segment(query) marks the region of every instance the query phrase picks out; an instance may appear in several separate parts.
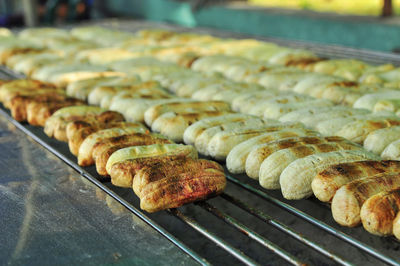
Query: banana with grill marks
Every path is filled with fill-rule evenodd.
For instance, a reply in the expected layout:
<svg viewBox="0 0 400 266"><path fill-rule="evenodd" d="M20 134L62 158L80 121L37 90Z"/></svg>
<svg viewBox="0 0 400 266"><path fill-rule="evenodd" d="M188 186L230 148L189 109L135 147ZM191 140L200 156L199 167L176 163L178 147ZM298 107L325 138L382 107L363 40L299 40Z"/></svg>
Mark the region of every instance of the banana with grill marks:
<svg viewBox="0 0 400 266"><path fill-rule="evenodd" d="M157 165L147 168L142 168L136 175L134 180L139 180L146 184L140 190L140 204L141 208L149 212L153 212L168 208L175 208L187 203L208 198L208 197L217 195L223 191L226 185L226 180L224 172L220 166L213 162L202 160L190 160L189 158L188 163L181 162L172 170L176 170L176 173L169 173L171 169L168 164L163 166ZM147 180L151 181L146 183Z"/></svg>
<svg viewBox="0 0 400 266"><path fill-rule="evenodd" d="M365 201L371 197L381 192L386 192L400 187L400 178L399 173L384 173L373 176L356 180L353 181L341 187L336 193L332 200L331 209L334 220L341 225L351 227L359 225L361 221L360 214L361 208Z"/></svg>
<svg viewBox="0 0 400 266"><path fill-rule="evenodd" d="M286 167L281 174L280 179L280 185L283 196L287 199L301 199L312 195L311 183L314 177L320 172L330 166L335 164L370 159L379 159L379 157L364 150L357 149L355 150L347 150L335 151L324 153L319 153L295 160Z"/></svg>
<svg viewBox="0 0 400 266"><path fill-rule="evenodd" d="M106 168L107 173L110 175L112 183L117 186L126 187L132 187L132 181L137 171L146 166L149 166L159 161L164 161L166 160L170 162L178 158L185 157L189 157L195 159L199 156L193 146L180 144L152 144L154 145L128 147L116 151L111 155L107 161Z"/></svg>
<svg viewBox="0 0 400 266"><path fill-rule="evenodd" d="M231 130L219 132L212 137L209 142L207 146L207 154L214 158L218 160L225 160L230 151L238 144L251 138L265 133L266 132L273 132L281 130L288 128L304 128L303 124L295 122L296 123L283 123L272 124L265 126L246 129L247 128L239 128Z"/></svg>
<svg viewBox="0 0 400 266"><path fill-rule="evenodd" d="M373 234L383 236L393 235L393 223L400 208L400 189L396 189L388 192L381 192L371 197L365 201L361 208L360 215L361 219L364 229Z"/></svg>
<svg viewBox="0 0 400 266"><path fill-rule="evenodd" d="M232 131L236 129L247 130L262 129L262 127L266 127L269 124L277 121L265 121L261 119L248 119L244 121L226 123L216 126L205 129L195 140L195 146L198 151L202 154L209 155L208 150L208 145L212 137L218 133L226 131L227 132Z"/></svg>
<svg viewBox="0 0 400 266"><path fill-rule="evenodd" d="M147 125L151 126L155 119L157 119L161 115L165 113L173 111L174 112L182 112L211 111L229 111L231 106L227 103L222 101L209 101L207 102L178 102L166 103L153 106L146 110L144 114L144 119Z"/></svg>
<svg viewBox="0 0 400 266"><path fill-rule="evenodd" d="M184 133L183 139L186 144L194 144L198 136L206 130L206 129L226 123L244 121L250 120L252 121L257 120L259 122L260 118L254 116L243 114L229 114L227 115L202 119L194 123L187 128Z"/></svg>
<svg viewBox="0 0 400 266"><path fill-rule="evenodd" d="M360 150L361 147L343 139L339 139L336 137L329 137L332 139L321 139L313 142L312 140L308 143L307 138L303 143L289 142L287 143L287 148L278 150L272 145L271 147L267 147L266 154L267 157L262 161L257 162L261 165L258 166L259 172L259 181L261 186L268 189L276 189L280 188L280 178L283 171L293 162L298 159L308 156L316 154L342 150Z"/></svg>
<svg viewBox="0 0 400 266"><path fill-rule="evenodd" d="M94 146L92 154L95 161L96 166L96 170L100 175L107 176L106 164L110 156L116 151L123 148L134 146L142 146L156 144L170 144L174 142L160 135L156 134L136 133L114 137L108 138L101 141Z"/></svg>
<svg viewBox="0 0 400 266"><path fill-rule="evenodd" d="M367 136L364 141L364 148L376 154L381 154L386 147L391 143L399 139L400 139L400 126L396 126L394 127L390 127L376 130L367 135Z"/></svg>
<svg viewBox="0 0 400 266"><path fill-rule="evenodd" d="M311 184L314 195L320 200L324 202L330 202L338 189L349 182L381 173L391 173L400 171L400 161L394 161L386 160L380 161L372 160L365 160L363 161L357 161L332 165L316 175Z"/></svg>
<svg viewBox="0 0 400 266"><path fill-rule="evenodd" d="M192 124L202 119L210 117L216 117L226 115L231 113L227 111L205 111L203 112L197 112L181 113L171 112L165 113L160 116L153 122L152 127L152 131L161 133L176 142L182 142L183 140L184 131Z"/></svg>
<svg viewBox="0 0 400 266"><path fill-rule="evenodd" d="M285 129L277 131L264 133L258 136L254 137L239 144L234 147L229 153L226 159L226 165L229 171L236 174L243 173L245 172L245 168L246 160L248 156L251 151L255 146L260 144L264 144L282 139L297 137L302 136L309 136L311 137L319 135L318 132L306 129L300 128L294 128L292 129Z"/></svg>
<svg viewBox="0 0 400 266"><path fill-rule="evenodd" d="M101 141L108 138L120 136L135 133L144 133L149 130L143 126L135 126L123 128L113 128L101 130L91 134L84 140L79 148L78 155L78 164L82 166L88 166L94 164L93 154L92 154L94 146Z"/></svg>

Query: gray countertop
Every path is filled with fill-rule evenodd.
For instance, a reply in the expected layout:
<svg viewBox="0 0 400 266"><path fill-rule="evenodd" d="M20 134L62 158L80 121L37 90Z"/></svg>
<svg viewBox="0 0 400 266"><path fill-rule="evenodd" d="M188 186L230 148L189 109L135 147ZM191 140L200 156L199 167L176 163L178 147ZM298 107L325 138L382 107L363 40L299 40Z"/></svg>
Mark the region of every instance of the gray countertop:
<svg viewBox="0 0 400 266"><path fill-rule="evenodd" d="M0 116L0 265L55 265L99 264L178 265L190 265L195 263L190 257L144 222L126 209L119 203L83 177L44 148L32 140L6 120L3 116Z"/></svg>

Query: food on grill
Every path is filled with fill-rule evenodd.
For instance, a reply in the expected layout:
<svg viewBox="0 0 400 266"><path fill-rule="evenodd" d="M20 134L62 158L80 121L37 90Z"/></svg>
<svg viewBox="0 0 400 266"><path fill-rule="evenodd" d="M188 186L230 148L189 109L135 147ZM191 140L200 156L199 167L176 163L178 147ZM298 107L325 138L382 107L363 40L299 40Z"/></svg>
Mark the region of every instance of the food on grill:
<svg viewBox="0 0 400 266"><path fill-rule="evenodd" d="M83 120L87 117L91 116L95 116L108 111L99 107L82 105L83 106L75 106L65 107L56 111L52 116L47 119L45 124L44 131L47 136L55 138L62 141L67 141L66 129L68 124L69 123L74 121Z"/></svg>
<svg viewBox="0 0 400 266"><path fill-rule="evenodd" d="M186 158L181 158L168 163L158 162L150 166L143 168L137 172L133 181L133 189L140 199L140 205L142 209L149 212L153 212L169 208L175 208L187 203L195 201L202 200L211 196L215 196L223 191L226 185L226 180L224 172L221 166L214 162L206 160Z"/></svg>
<svg viewBox="0 0 400 266"><path fill-rule="evenodd" d="M27 113L27 106L30 104L28 103L37 102L61 101L66 100L65 95L60 93L51 91L46 91L48 92L34 94L30 95L20 95L12 97L8 103L6 104L11 111L13 118L18 121L26 121L28 116Z"/></svg>
<svg viewBox="0 0 400 266"><path fill-rule="evenodd" d="M264 143L253 147L247 157L245 164L245 171L247 175L251 178L255 179L259 179L259 173L261 165L263 161L276 151L293 147L301 146L310 144L314 144L316 145L329 142L341 142L345 147L349 146L353 147L354 145L345 140L341 138L335 137L331 137L323 138L316 136L301 137L283 139L277 140L273 142ZM318 152L318 149L314 150L315 146L310 146L310 152L313 150ZM298 150L294 150L290 152L298 152ZM301 152L297 155L300 156ZM324 148L325 146L320 147Z"/></svg>
<svg viewBox="0 0 400 266"><path fill-rule="evenodd" d="M300 128L292 128L288 129L283 129L278 131L268 132L264 133L260 135L249 139L235 146L229 153L226 159L226 165L228 169L231 173L245 173L245 168L246 160L249 154L257 145L269 143L275 141L282 140L288 138L307 136L313 137L319 135L318 132L306 129Z"/></svg>
<svg viewBox="0 0 400 266"><path fill-rule="evenodd" d="M74 121L69 123L66 129L67 136L68 140L68 144L70 151L73 155L78 156L80 146L87 137L92 134L100 130L107 129L116 128L139 127L143 126L140 123L126 122L116 116L114 120L103 121L96 117L87 117L83 120ZM114 113L118 114L118 113L110 111L110 113Z"/></svg>
<svg viewBox="0 0 400 266"><path fill-rule="evenodd" d="M299 123L273 123L267 125L258 127L250 128L242 127L244 128L235 128L228 130L221 131L215 134L209 141L207 148L207 154L214 158L218 160L225 160L230 151L237 145L242 142L254 137L261 135L267 132L272 132L281 130L289 128L304 128L303 124Z"/></svg>
<svg viewBox="0 0 400 266"><path fill-rule="evenodd" d="M386 159L399 160L400 158L400 139L397 140L392 142L383 150L383 151L381 155L382 158Z"/></svg>
<svg viewBox="0 0 400 266"><path fill-rule="evenodd" d="M97 171L100 175L107 176L106 165L108 160L112 153L120 149L132 146L140 146L156 144L169 144L174 142L160 135L156 134L136 133L131 134L119 136L115 137L107 138L99 142L94 146L92 154L95 161Z"/></svg>
<svg viewBox="0 0 400 266"><path fill-rule="evenodd" d="M128 121L137 122L145 122L144 113L151 107L155 105L166 103L175 102L191 102L191 99L169 98L150 99L132 98L118 98L113 100L110 104L110 109L115 111L122 112Z"/></svg>
<svg viewBox="0 0 400 266"><path fill-rule="evenodd" d="M268 99L276 96L280 93L278 91L270 90L258 90L256 91L243 93L243 94L235 98L232 102L232 110L244 113L251 109L254 105L256 103L260 101L260 99L264 101L266 99Z"/></svg>
<svg viewBox="0 0 400 266"><path fill-rule="evenodd" d="M154 145L140 146L135 146L122 149L115 151L109 158L106 165L106 172L110 175L112 183L117 186L126 187L131 187L133 178L138 170L145 166L151 165L159 160L165 160L162 158L168 158L168 160L172 160L178 157L184 157L197 158L197 152L191 145L173 144L152 144Z"/></svg>
<svg viewBox="0 0 400 266"><path fill-rule="evenodd" d="M150 107L144 114L144 118L147 125L151 126L154 121L161 115L168 112L183 112L183 113L192 111L229 111L230 107L228 103L221 101L210 101L206 102L196 102L176 103L174 102L161 104Z"/></svg>
<svg viewBox="0 0 400 266"><path fill-rule="evenodd" d="M156 119L152 124L152 131L161 133L176 142L182 142L184 133L187 128L192 124L202 119L210 117L216 117L226 115L232 113L228 111L202 111L200 112L189 112L185 113L169 112L163 114Z"/></svg>
<svg viewBox="0 0 400 266"><path fill-rule="evenodd" d="M331 208L333 217L338 224L351 227L359 225L361 221L360 216L360 210L365 201L371 197L381 192L386 192L395 189L400 188L400 178L399 173L385 173L352 181L338 189L332 200Z"/></svg>
<svg viewBox="0 0 400 266"><path fill-rule="evenodd" d="M105 77L99 77L86 79L70 82L66 88L67 95L83 100L87 100L89 93L97 86L104 86L111 85L115 83L118 83L122 81L128 81L135 83L140 79L136 76L132 75L128 77L111 76Z"/></svg>
<svg viewBox="0 0 400 266"><path fill-rule="evenodd" d="M364 141L364 148L375 153L376 154L381 154L386 147L391 143L399 139L400 139L400 126L393 126L395 127L390 127L376 130L367 135L367 136Z"/></svg>
<svg viewBox="0 0 400 266"><path fill-rule="evenodd" d="M393 234L399 241L400 239L400 212L398 212L395 219L394 218L393 225L393 229L392 227Z"/></svg>
<svg viewBox="0 0 400 266"><path fill-rule="evenodd" d="M369 113L364 115L356 115L352 116L340 117L324 120L319 121L315 126L315 129L319 132L324 135L333 135L338 131L344 127L345 125L355 121L368 119L372 117Z"/></svg>
<svg viewBox="0 0 400 266"><path fill-rule="evenodd" d="M198 151L202 154L207 155L211 155L208 148L210 141L217 133L224 132L233 132L236 130L257 130L260 134L264 132L263 128L267 127L269 124L274 123L274 125L276 121L266 121L261 119L257 119L248 119L244 121L232 122L228 123L224 123L218 126L210 127L206 129L196 138L195 142L195 146Z"/></svg>
<svg viewBox="0 0 400 266"><path fill-rule="evenodd" d="M358 161L333 165L325 169L314 177L311 185L314 195L320 200L324 202L330 202L338 189L344 185L352 181L382 173L392 173L400 171L400 161L392 161L388 160L376 161L367 160L363 161Z"/></svg>
<svg viewBox="0 0 400 266"><path fill-rule="evenodd" d="M318 123L332 119L357 115L364 115L370 113L368 110L362 109L353 109L349 107L343 107L339 106L337 107L333 107L332 110L326 109L324 111L318 112L316 114L305 116L299 119L299 121L303 123L307 126L310 127L315 128Z"/></svg>
<svg viewBox="0 0 400 266"><path fill-rule="evenodd" d="M227 114L229 115L215 117L207 118L202 119L194 123L187 128L184 133L183 139L186 144L195 144L196 138L207 129L215 126L222 125L225 123L244 121L249 121L247 120L254 121L254 120L261 121L258 117L242 114Z"/></svg>
<svg viewBox="0 0 400 266"><path fill-rule="evenodd" d="M30 125L40 126L44 127L47 119L55 112L60 109L66 107L71 106L84 105L85 103L78 99L67 97L60 101L53 101L55 100L47 101L33 101L28 103L26 107L27 116L27 120Z"/></svg>
<svg viewBox="0 0 400 266"><path fill-rule="evenodd" d="M377 112L382 112L386 111L389 112L393 112L397 114L395 115L399 115L400 107L400 99L387 99L385 100L379 100L375 105L373 111L379 113Z"/></svg>
<svg viewBox="0 0 400 266"><path fill-rule="evenodd" d="M379 118L372 118L363 120L359 120L346 124L342 129L335 133L336 135L341 136L355 142L362 144L368 135L369 134L374 131L380 129L395 126L400 126L400 118L396 117L381 117Z"/></svg>
<svg viewBox="0 0 400 266"><path fill-rule="evenodd" d="M319 153L295 160L288 165L282 172L280 176L280 185L283 196L287 199L300 199L308 197L312 195L311 183L314 177L320 172L331 165L367 159L379 159L376 155L365 151L361 149L357 149L353 150L348 150L334 151L323 153Z"/></svg>
<svg viewBox="0 0 400 266"><path fill-rule="evenodd" d="M141 124L137 124L139 125L130 126L123 128L112 128L100 130L96 132L91 134L87 137L83 141L79 148L78 155L78 164L82 166L88 166L94 164L93 151L94 147L100 142L108 138L115 137L135 133L144 133L149 130Z"/></svg>
<svg viewBox="0 0 400 266"><path fill-rule="evenodd" d="M171 177L178 174L185 173L191 173L200 172L206 169L214 169L223 172L223 168L217 163L213 161L202 159L195 159L188 157L175 158L174 160L169 160L167 156L163 156L156 159L159 159L153 164L145 167L139 170L135 176L133 180L132 187L134 191L137 196L142 197L142 191L147 185L151 183L162 179Z"/></svg>
<svg viewBox="0 0 400 266"><path fill-rule="evenodd" d="M277 119L286 114L303 108L312 107L321 107L332 106L333 104L332 102L324 99L312 99L314 100L303 101L305 102L291 103L269 103L264 107L263 118Z"/></svg>
<svg viewBox="0 0 400 266"><path fill-rule="evenodd" d="M305 139L298 141L284 140L275 142L270 145L267 144L255 149L249 156L246 162L246 173L248 172L253 175L255 179L259 179L260 185L268 189L280 189L281 173L293 162L301 158L312 155L316 155L335 151L348 150L360 150L360 147L346 140L336 137L326 137L328 138L316 139Z"/></svg>
<svg viewBox="0 0 400 266"><path fill-rule="evenodd" d="M321 114L325 112L331 112L335 110L348 110L351 108L340 106L329 106L327 107L310 107L304 108L290 112L284 115L279 118L279 121L284 122L300 121L301 120L305 118L312 117L313 115L317 115Z"/></svg>
<svg viewBox="0 0 400 266"><path fill-rule="evenodd" d="M259 102L254 104L246 113L253 114L251 115L263 116L267 106L275 104L283 104L287 103L291 104L309 101L315 99L311 97L306 95L296 94L290 94L288 95L281 95L273 97L270 98Z"/></svg>
<svg viewBox="0 0 400 266"><path fill-rule="evenodd" d="M371 197L365 201L361 208L360 215L361 219L364 229L373 234L383 236L393 235L393 223L399 210L400 206L400 189L396 189L386 192L381 192Z"/></svg>
<svg viewBox="0 0 400 266"><path fill-rule="evenodd" d="M367 94L361 97L354 103L353 107L356 108L362 108L367 109L373 111L375 106L379 101L389 99L399 99L400 97L400 92L398 91L385 91L383 92L379 92L371 94Z"/></svg>
<svg viewBox="0 0 400 266"><path fill-rule="evenodd" d="M228 170L234 173L247 172L250 177L259 179L261 186L272 190L280 187L285 198L296 199L308 196L313 192L320 200L329 202L340 187L377 174L393 177L400 167L397 161L354 161L380 158L364 150L359 146L339 137L320 137L319 133L303 127L314 128L328 136L336 134L364 144L365 148L386 158L400 158L400 119L394 114L399 108L399 69L391 65L372 66L360 61L344 59L332 60L322 59L307 51L292 49L253 40L223 40L212 37L163 31L144 30L135 35L94 27L85 27L69 31L56 29L25 29L17 36L2 37L0 45L0 61L12 69L41 80L0 81L0 101L10 109L15 119L37 125L45 125L45 133L60 140L67 140L72 153L78 156L78 162L82 165L96 164L97 171L102 175L110 174L113 185L132 187L141 199L142 208L151 212L207 197L222 190L226 182L221 167L213 162L197 159L197 151L191 146L174 144L170 139L194 145L201 153L219 160L226 159ZM390 234L389 224L394 218L398 196L385 192L376 196L365 204L369 208L365 219L369 231L385 235ZM149 133L144 126L134 121L146 122L154 132L160 132L169 138ZM400 237L400 219L393 222L393 233ZM83 105L83 100L110 110ZM233 110L251 115L231 113L230 102ZM57 86L42 81L55 82ZM380 215L370 214L378 210Z"/></svg>
<svg viewBox="0 0 400 266"><path fill-rule="evenodd" d="M109 107L112 101L115 101L119 99L135 98L154 99L168 98L172 95L163 89L162 89L159 83L154 81L140 82L132 82L122 81L120 82L116 82L99 85L93 88L88 95L88 103L95 105L104 105L103 108Z"/></svg>

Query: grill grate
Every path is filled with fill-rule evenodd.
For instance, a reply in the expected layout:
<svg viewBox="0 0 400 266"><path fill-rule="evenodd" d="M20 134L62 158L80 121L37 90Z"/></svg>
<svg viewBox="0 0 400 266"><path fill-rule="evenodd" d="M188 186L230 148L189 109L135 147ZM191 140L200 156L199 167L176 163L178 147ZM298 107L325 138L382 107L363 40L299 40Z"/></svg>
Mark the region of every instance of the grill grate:
<svg viewBox="0 0 400 266"><path fill-rule="evenodd" d="M255 182L244 176L227 174L228 184L226 192L213 199L154 214L145 214L138 209L138 202L127 189L114 188L109 181L97 175L94 168L83 168L76 164L76 158L69 153L67 145L50 139L44 134L42 128L19 123L11 118L9 111L1 107L0 113L16 126L66 163L128 209L193 258L198 263L204 265L224 263L253 265L262 264L277 264L288 263L296 265L307 264L332 264L349 265L362 262L369 266L381 262L391 265L399 265L400 261L396 251L400 249L400 243L392 238L381 238L370 235L361 228L354 229L337 226L332 220L329 208L314 200L286 201L277 191L267 191L258 186ZM331 57L351 57L374 63L392 63L400 65L400 56L392 54L367 51L334 46L328 46L266 38L257 38L288 46L309 49L321 55ZM128 21L118 20L95 23L98 25L134 30L145 28L159 27L182 31L187 31L187 29L174 26L137 21ZM248 38L249 36L196 28L195 31L226 37ZM21 78L22 76L2 67L0 71L0 78ZM190 242L185 235L202 237ZM207 250L198 246L210 246ZM215 246L220 248L213 254L209 254L214 252ZM184 229L180 228L179 222L183 223Z"/></svg>

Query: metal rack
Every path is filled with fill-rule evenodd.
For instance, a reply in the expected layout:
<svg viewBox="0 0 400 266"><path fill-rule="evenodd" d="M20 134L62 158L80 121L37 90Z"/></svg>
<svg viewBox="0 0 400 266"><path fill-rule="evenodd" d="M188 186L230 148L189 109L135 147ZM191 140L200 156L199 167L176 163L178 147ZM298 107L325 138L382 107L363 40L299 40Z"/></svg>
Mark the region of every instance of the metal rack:
<svg viewBox="0 0 400 266"><path fill-rule="evenodd" d="M77 164L76 159L68 150L67 144L48 138L41 128L18 122L11 118L9 111L1 106L0 113L16 126L66 163L165 237L202 265L215 264L245 264L249 265L264 264L274 265L289 264L299 265L306 264L334 264L347 265L356 264L375 265L379 264L400 265L399 251L400 243L392 237L384 238L371 235L361 228L347 228L337 225L333 220L329 207L312 198L298 201L286 201L278 191L269 191L262 188L254 181L244 175L232 175L226 171L228 182L227 189L222 195L204 202L193 203L179 208L147 215L140 210L138 200L130 190L112 186L109 180L98 175L93 167L81 167ZM352 56L369 62L380 63L392 62L400 65L400 56L390 54L356 50L353 49L271 39L263 39L289 46L307 48L325 56L346 57ZM144 28L159 27L182 31L189 30L168 25L134 21L116 21L98 22L97 25L133 30ZM206 29L194 29L197 31L224 37L250 37ZM22 77L4 68L0 68L0 77L17 78Z"/></svg>

